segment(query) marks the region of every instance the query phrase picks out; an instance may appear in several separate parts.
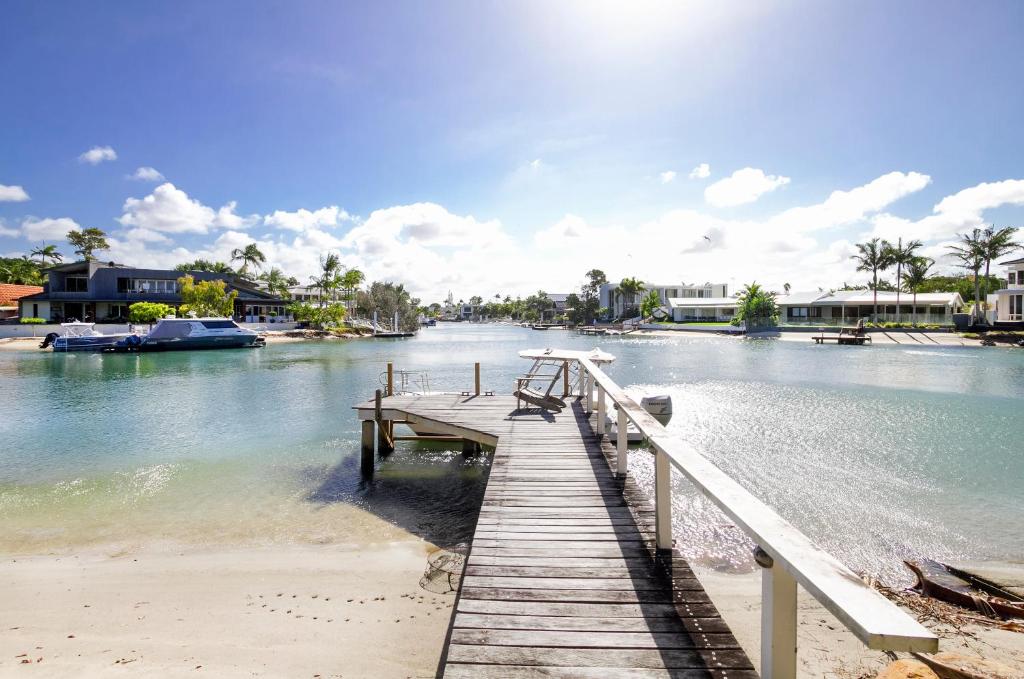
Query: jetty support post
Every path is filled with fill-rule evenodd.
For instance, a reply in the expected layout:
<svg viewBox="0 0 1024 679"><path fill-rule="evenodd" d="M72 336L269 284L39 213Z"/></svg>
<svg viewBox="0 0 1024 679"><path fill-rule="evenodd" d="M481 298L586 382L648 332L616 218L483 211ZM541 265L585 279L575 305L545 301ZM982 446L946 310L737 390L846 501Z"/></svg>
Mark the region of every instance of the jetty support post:
<svg viewBox="0 0 1024 679"><path fill-rule="evenodd" d="M379 389L375 391L375 420L377 424L377 450L381 455L393 452L394 448L390 434L390 422L384 420L382 414L382 391Z"/></svg>
<svg viewBox="0 0 1024 679"><path fill-rule="evenodd" d="M616 448L617 452L617 476L620 478L625 478L628 471L627 435L628 419L624 408L618 407Z"/></svg>
<svg viewBox="0 0 1024 679"><path fill-rule="evenodd" d="M480 363L476 362L474 365L474 375L475 395L480 397L481 391L481 382Z"/></svg>
<svg viewBox="0 0 1024 679"><path fill-rule="evenodd" d="M655 464L655 511L656 547L658 552L671 552L673 546L672 531L671 488L671 466L667 454L660 449L656 449ZM620 430L619 434L620 440L625 436L624 430Z"/></svg>
<svg viewBox="0 0 1024 679"><path fill-rule="evenodd" d="M758 547L755 551L755 560L762 568L761 661L761 676L765 679L795 679L797 666L797 583L793 575L780 566L775 565L771 556Z"/></svg>
<svg viewBox="0 0 1024 679"><path fill-rule="evenodd" d="M373 476L374 466L374 430L375 426L373 420L362 420L361 425L361 461L360 468L361 474L365 477Z"/></svg>
<svg viewBox="0 0 1024 679"><path fill-rule="evenodd" d="M598 383L597 390L597 398L598 402L597 415L597 423L596 432L599 437L604 438L606 431L606 398L605 389Z"/></svg>
<svg viewBox="0 0 1024 679"><path fill-rule="evenodd" d="M387 365L387 379L386 384L387 388L385 396L394 396L394 374L393 363L389 362Z"/></svg>

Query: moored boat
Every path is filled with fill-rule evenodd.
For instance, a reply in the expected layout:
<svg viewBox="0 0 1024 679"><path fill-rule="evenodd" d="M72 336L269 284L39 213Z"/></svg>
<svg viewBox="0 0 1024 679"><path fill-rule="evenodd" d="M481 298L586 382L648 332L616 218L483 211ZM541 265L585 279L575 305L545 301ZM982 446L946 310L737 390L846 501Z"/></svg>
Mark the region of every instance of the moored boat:
<svg viewBox="0 0 1024 679"><path fill-rule="evenodd" d="M234 320L223 318L166 318L159 321L150 332L141 337L134 335L126 337L117 344L114 350L127 352L193 350L263 347L266 339L252 330L240 327Z"/></svg>
<svg viewBox="0 0 1024 679"><path fill-rule="evenodd" d="M74 321L62 323L63 333L48 333L39 347L45 349L52 345L52 351L57 352L87 352L108 350L114 347L118 341L128 337L128 333L114 334L104 334L95 330L93 323Z"/></svg>

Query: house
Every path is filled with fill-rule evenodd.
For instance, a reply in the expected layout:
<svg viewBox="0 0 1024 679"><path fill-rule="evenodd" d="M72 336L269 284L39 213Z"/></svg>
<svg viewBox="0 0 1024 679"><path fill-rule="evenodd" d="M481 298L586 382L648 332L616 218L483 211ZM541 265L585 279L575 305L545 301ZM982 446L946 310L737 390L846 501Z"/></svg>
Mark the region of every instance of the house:
<svg viewBox="0 0 1024 679"><path fill-rule="evenodd" d="M716 284L706 283L702 285L691 285L683 283L670 283L666 284L644 283L644 290L633 299L628 300L618 292L619 288L619 283L605 283L600 286L599 293L599 303L601 307L608 308L612 317L619 318L630 308L638 307L643 297L649 294L651 290L656 291L663 306L670 307L670 299L695 300L699 299L728 298L728 286L724 283Z"/></svg>
<svg viewBox="0 0 1024 679"><path fill-rule="evenodd" d="M74 319L96 322L122 322L128 317L128 307L135 302L157 302L176 307L182 303L178 281L185 273L173 270L136 268L109 262L83 261L55 266L45 270L48 279L41 292L23 297L19 301L22 316L40 317L56 322ZM288 301L277 297L249 282L232 275L194 271L189 273L196 281L213 280L224 280L229 291L237 291L233 317L239 320L254 322L264 322L272 312L276 315L283 315Z"/></svg>
<svg viewBox="0 0 1024 679"><path fill-rule="evenodd" d="M42 292L44 288L40 286L9 284L0 284L0 320L7 320L19 317L19 300L24 297Z"/></svg>
<svg viewBox="0 0 1024 679"><path fill-rule="evenodd" d="M796 292L776 298L781 325L840 325L857 322L861 319L871 320L874 308L875 294L870 290L847 290L832 292ZM919 293L915 296L911 293L901 293L899 297L899 309L896 305L897 292L879 291L877 295L877 322L894 322L947 325L952 325L952 314L961 310L964 303L958 292Z"/></svg>
<svg viewBox="0 0 1024 679"><path fill-rule="evenodd" d="M988 296L991 312L991 319L997 324L1024 323L1024 258L999 263L1007 268L1007 287L996 291Z"/></svg>
<svg viewBox="0 0 1024 679"><path fill-rule="evenodd" d="M736 298L728 297L715 297L683 298L673 297L668 299L667 306L671 313L671 317L674 322L727 322L731 321L736 312L737 304Z"/></svg>

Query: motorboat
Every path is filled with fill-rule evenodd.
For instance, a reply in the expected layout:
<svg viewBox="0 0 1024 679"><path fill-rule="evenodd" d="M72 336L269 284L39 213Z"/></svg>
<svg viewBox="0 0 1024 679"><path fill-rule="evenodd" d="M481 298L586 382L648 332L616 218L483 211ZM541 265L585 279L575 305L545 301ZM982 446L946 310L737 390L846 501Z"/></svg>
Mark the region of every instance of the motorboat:
<svg viewBox="0 0 1024 679"><path fill-rule="evenodd" d="M161 320L145 336L129 335L117 343L113 350L131 352L220 349L235 348L253 348L265 346L266 339L253 330L240 327L234 320L226 318L166 318Z"/></svg>
<svg viewBox="0 0 1024 679"><path fill-rule="evenodd" d="M62 333L47 333L39 347L45 349L51 346L54 352L87 352L108 350L114 347L118 341L122 340L129 336L127 333L115 334L103 334L94 329L94 323L75 321L61 323Z"/></svg>
<svg viewBox="0 0 1024 679"><path fill-rule="evenodd" d="M665 427L667 426L672 416L673 410L671 396L664 394L642 396L640 406ZM627 422L626 438L628 443L640 443L644 437L632 422ZM618 428L616 419L606 415L606 424L609 440L614 443L618 441Z"/></svg>

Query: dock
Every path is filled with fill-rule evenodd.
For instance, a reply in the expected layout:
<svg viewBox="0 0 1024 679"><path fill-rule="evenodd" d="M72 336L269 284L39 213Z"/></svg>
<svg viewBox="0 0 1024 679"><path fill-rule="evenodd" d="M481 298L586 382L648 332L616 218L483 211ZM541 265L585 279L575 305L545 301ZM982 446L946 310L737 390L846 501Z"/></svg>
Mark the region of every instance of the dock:
<svg viewBox="0 0 1024 679"><path fill-rule="evenodd" d="M700 677L752 679L759 674L672 541L670 479L673 467L694 483L760 545L756 557L763 576L761 676L778 679L796 676L796 587L800 583L871 649L937 651L937 639L932 635L681 441L667 437L666 430L580 352L548 352L543 355L563 364L568 407L559 412L517 408L514 396L481 394L479 369L473 391L456 394L387 395L355 406L363 425L363 447L393 447L395 423L420 428L494 448L489 479L463 574L439 675L446 677ZM632 421L655 450L655 498L647 498L628 476L625 436L613 447L605 435L605 415L611 402L617 405L620 432Z"/></svg>

